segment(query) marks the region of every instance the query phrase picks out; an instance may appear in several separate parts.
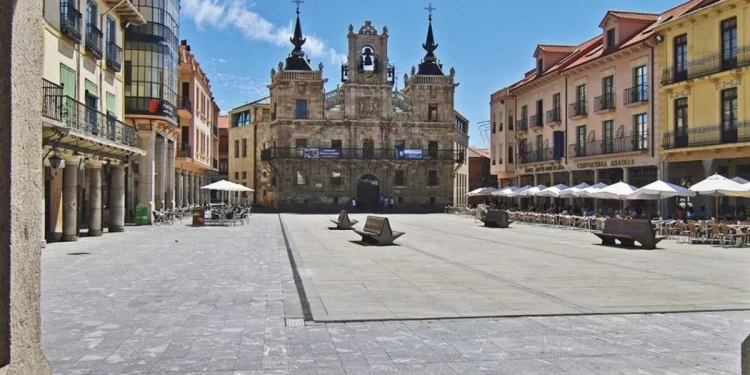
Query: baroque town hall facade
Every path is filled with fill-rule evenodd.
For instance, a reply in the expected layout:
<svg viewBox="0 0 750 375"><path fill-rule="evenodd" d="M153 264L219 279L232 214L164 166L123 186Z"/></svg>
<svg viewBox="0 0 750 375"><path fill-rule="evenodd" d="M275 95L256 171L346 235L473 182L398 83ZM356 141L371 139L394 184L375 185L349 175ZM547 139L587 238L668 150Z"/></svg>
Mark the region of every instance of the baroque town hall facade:
<svg viewBox="0 0 750 375"><path fill-rule="evenodd" d="M357 33L350 24L348 34L348 61L341 66L342 85L329 92L324 92L323 64L313 71L302 49L305 39L302 34L298 9L294 35L291 39L294 49L286 61L271 71L270 98L271 120L257 128L257 141L259 153L260 188L268 195L264 199L280 210L331 210L346 207L353 197L363 209L374 209L380 196L393 197L397 209L408 209L414 211L439 211L444 205L453 203L455 173L464 162L468 135L468 124L457 125L454 109L455 70L445 74L434 53L438 46L433 36L431 15L426 42L422 47L428 52L420 65L404 76L404 90L397 91L395 67L389 63L387 26L380 32L367 20Z"/></svg>

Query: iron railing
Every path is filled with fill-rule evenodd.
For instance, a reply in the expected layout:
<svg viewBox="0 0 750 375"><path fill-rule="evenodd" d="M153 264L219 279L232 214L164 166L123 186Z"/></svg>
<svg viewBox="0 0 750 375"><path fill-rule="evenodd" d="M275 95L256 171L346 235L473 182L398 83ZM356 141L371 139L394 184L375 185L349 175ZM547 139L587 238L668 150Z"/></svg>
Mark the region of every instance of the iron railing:
<svg viewBox="0 0 750 375"><path fill-rule="evenodd" d="M180 143L177 152L177 157L185 157L189 158L192 157L191 146L189 143Z"/></svg>
<svg viewBox="0 0 750 375"><path fill-rule="evenodd" d="M557 160L563 157L559 152L556 156L554 148L549 147L535 150L527 150L522 154L519 155L518 160L518 164L525 164L534 163Z"/></svg>
<svg viewBox="0 0 750 375"><path fill-rule="evenodd" d="M648 87L647 83L642 85L637 85L633 87L627 88L624 91L624 105L639 103L648 101Z"/></svg>
<svg viewBox="0 0 750 375"><path fill-rule="evenodd" d="M662 139L662 147L665 149L671 149L709 146L738 143L743 142L750 142L750 121L740 121L721 126L723 125L713 125L694 127L688 127L685 131L671 132L664 133Z"/></svg>
<svg viewBox="0 0 750 375"><path fill-rule="evenodd" d="M733 50L722 52L718 52L689 61L682 66L673 66L664 69L662 75L662 84L666 85L702 77L728 70L743 67L750 66L750 45L746 45Z"/></svg>
<svg viewBox="0 0 750 375"><path fill-rule="evenodd" d="M63 123L67 127L122 144L128 146L137 146L137 134L134 128L123 123L112 116L108 115L62 94L62 87L43 79L43 92L42 115L47 118Z"/></svg>
<svg viewBox="0 0 750 375"><path fill-rule="evenodd" d="M615 93L608 93L601 96L596 97L594 101L595 101L594 106L594 111L604 111L611 110L615 109Z"/></svg>
<svg viewBox="0 0 750 375"><path fill-rule="evenodd" d="M586 104L588 104L584 101L580 101L569 104L568 115L569 118L582 116L586 116L587 114L587 108Z"/></svg>
<svg viewBox="0 0 750 375"><path fill-rule="evenodd" d="M529 124L532 128L539 127L543 126L542 115L540 114L535 114L537 115L532 115L529 119Z"/></svg>
<svg viewBox="0 0 750 375"><path fill-rule="evenodd" d="M102 44L103 34L101 30L91 23L87 23L85 46L86 50L96 57L97 60L101 59L103 56Z"/></svg>
<svg viewBox="0 0 750 375"><path fill-rule="evenodd" d="M81 44L82 38L81 23L82 15L76 7L74 0L61 0L60 7L60 25L62 33L74 40L77 44Z"/></svg>
<svg viewBox="0 0 750 375"><path fill-rule="evenodd" d="M573 144L569 146L569 157L574 158L591 156L615 154L638 151L647 150L649 145L649 140L647 134L638 134L619 137L607 138L600 140L582 143Z"/></svg>
<svg viewBox="0 0 750 375"><path fill-rule="evenodd" d="M122 48L117 45L113 42L107 42L106 59L106 63L107 67L119 73L121 69L122 53Z"/></svg>
<svg viewBox="0 0 750 375"><path fill-rule="evenodd" d="M528 120L527 118L523 118L516 121L516 131L527 131L528 129Z"/></svg>
<svg viewBox="0 0 750 375"><path fill-rule="evenodd" d="M547 111L546 114L546 123L552 123L561 122L561 108L554 108L552 109Z"/></svg>
<svg viewBox="0 0 750 375"><path fill-rule="evenodd" d="M178 109L186 110L191 113L192 113L193 110L191 101L190 101L189 97L185 96L181 96L179 97L178 98Z"/></svg>
<svg viewBox="0 0 750 375"><path fill-rule="evenodd" d="M407 149L406 150L394 149L354 148L305 148L283 147L274 147L261 150L261 161L268 161L278 159L313 159L362 160L369 159L392 160L420 160L459 161L460 154L453 150Z"/></svg>

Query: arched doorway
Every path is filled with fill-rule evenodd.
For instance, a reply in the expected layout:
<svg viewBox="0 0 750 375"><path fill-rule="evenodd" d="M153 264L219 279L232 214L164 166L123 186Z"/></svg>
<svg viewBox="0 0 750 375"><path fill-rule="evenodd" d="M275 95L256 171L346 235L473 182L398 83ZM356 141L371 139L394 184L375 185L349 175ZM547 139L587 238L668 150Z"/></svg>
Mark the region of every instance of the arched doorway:
<svg viewBox="0 0 750 375"><path fill-rule="evenodd" d="M356 198L358 207L365 210L376 210L378 206L378 202L380 195L379 181L374 175L368 174L363 176L358 180Z"/></svg>

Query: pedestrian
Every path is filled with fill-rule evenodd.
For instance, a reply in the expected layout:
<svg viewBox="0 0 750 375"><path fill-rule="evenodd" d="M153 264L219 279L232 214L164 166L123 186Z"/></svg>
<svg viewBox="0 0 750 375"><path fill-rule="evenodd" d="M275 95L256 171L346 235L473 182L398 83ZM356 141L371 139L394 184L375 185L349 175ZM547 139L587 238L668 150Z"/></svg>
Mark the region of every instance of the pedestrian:
<svg viewBox="0 0 750 375"><path fill-rule="evenodd" d="M356 211L357 204L356 199L357 198L352 198L351 201L351 207L352 211Z"/></svg>
<svg viewBox="0 0 750 375"><path fill-rule="evenodd" d="M394 199L391 195L389 202L389 207L392 212L394 205L395 201L394 203Z"/></svg>

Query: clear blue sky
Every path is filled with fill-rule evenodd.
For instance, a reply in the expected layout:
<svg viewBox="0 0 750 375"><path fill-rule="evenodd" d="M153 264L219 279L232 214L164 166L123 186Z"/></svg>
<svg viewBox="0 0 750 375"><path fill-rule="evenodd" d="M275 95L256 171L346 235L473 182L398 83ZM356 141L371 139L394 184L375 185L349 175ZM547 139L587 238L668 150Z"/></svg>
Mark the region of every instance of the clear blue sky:
<svg viewBox="0 0 750 375"><path fill-rule="evenodd" d="M489 96L495 91L517 80L534 65L532 54L537 44L578 44L600 32L598 25L608 9L658 13L681 3L677 0L569 0L565 1L433 0L432 4L435 8L433 25L438 48L436 53L446 70L455 66L460 84L456 92L456 109L471 121L470 144L485 147L476 123L489 119ZM211 81L213 93L223 113L239 105L269 95L266 86L270 80L270 70L286 57L293 47L288 40L295 14L295 4L290 0L182 0L180 39L186 39ZM354 2L342 0L307 0L301 6L302 27L308 42L303 48L312 59L313 67L322 62L325 66L324 73L329 80L325 90L332 90L340 81L340 57L347 49L346 34L350 23L358 30L365 20L371 20L380 31L385 24L389 31L389 55L391 62L396 65L401 89L403 74L419 63L425 52L420 46L426 38L428 1L398 0L361 1L361 6L350 6Z"/></svg>

